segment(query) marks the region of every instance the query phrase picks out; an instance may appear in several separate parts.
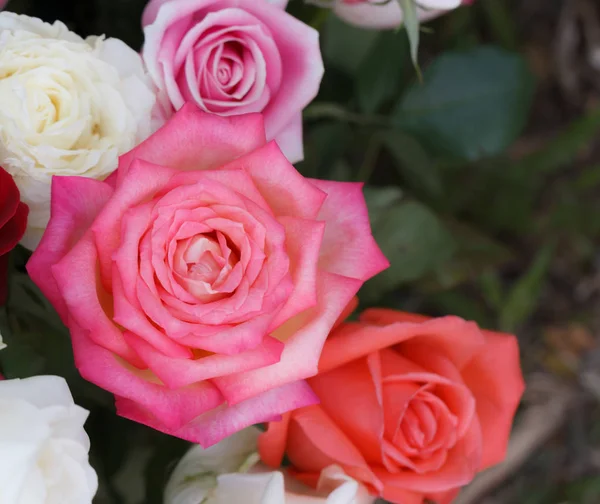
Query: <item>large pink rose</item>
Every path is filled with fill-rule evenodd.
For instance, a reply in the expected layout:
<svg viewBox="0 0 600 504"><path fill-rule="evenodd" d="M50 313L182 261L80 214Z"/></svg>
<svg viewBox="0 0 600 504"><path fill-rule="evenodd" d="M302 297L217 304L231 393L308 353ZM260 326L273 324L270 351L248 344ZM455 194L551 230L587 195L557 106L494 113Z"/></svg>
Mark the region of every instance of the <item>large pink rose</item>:
<svg viewBox="0 0 600 504"><path fill-rule="evenodd" d="M403 16L399 1L391 0L385 3L380 0L334 0L334 12L342 19L351 24L366 28L385 29L399 27L403 21ZM463 4L471 4L475 0L417 0L419 20L426 21L436 17Z"/></svg>
<svg viewBox="0 0 600 504"><path fill-rule="evenodd" d="M250 424L276 419L282 413L316 401L303 379L315 375L321 350L331 328L364 281L388 265L373 239L360 184L308 180L295 170L274 142L266 143L262 117L256 114L225 118L203 113L189 103L155 134L120 159L118 170L105 182L79 177L54 177L51 220L43 238L28 264L29 274L55 306L72 335L76 364L85 378L115 394L118 414L162 431L208 446Z"/></svg>
<svg viewBox="0 0 600 504"><path fill-rule="evenodd" d="M301 111L317 94L323 73L323 65L319 47L318 32L285 12L286 0L151 0L144 11L143 20L145 39L143 54L149 73L158 88L159 113L164 117L168 117L188 101L194 102L204 111L226 116L257 112L263 112L268 140L275 139L291 162L300 161L303 155Z"/></svg>

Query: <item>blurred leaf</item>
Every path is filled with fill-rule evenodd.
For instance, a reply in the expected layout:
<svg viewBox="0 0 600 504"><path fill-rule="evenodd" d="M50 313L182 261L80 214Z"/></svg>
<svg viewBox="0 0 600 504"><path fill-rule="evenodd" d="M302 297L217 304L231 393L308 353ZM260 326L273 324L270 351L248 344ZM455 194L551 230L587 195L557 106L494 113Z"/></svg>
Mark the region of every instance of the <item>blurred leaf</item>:
<svg viewBox="0 0 600 504"><path fill-rule="evenodd" d="M547 245L539 251L539 253L527 272L523 275L513 287L509 293L499 313L499 323L501 330L509 332L515 331L517 327L525 321L535 309L554 254L554 245Z"/></svg>
<svg viewBox="0 0 600 504"><path fill-rule="evenodd" d="M452 236L433 212L419 202L410 201L396 203L387 207L369 208L372 218L373 234L383 252L392 264L388 269L365 284L363 291L363 299L368 302L377 300L386 292L405 283L419 279L450 258L455 251L456 245ZM390 193L386 189L384 195L389 197Z"/></svg>
<svg viewBox="0 0 600 504"><path fill-rule="evenodd" d="M566 488L566 495L569 503L570 502L581 504L597 504L600 500L600 476L590 476L571 483Z"/></svg>
<svg viewBox="0 0 600 504"><path fill-rule="evenodd" d="M114 400L112 395L82 378L75 366L69 331L62 323L54 309L38 288L25 273L15 273L11 277L11 287L9 301L6 310L8 317L8 328L5 339L8 347L0 353L0 361L7 378L23 378L40 374L50 374L62 376L66 379L77 402L85 406L92 404L113 409Z"/></svg>
<svg viewBox="0 0 600 504"><path fill-rule="evenodd" d="M323 46L323 55L326 62L325 63L351 74L356 72L364 59L376 42L378 32L373 30L367 30L358 28L345 23L336 16L330 15L325 23L324 29Z"/></svg>
<svg viewBox="0 0 600 504"><path fill-rule="evenodd" d="M297 169L306 176L317 178L331 178L330 173L338 160L344 153L349 143L351 133L352 133L350 126L341 122L325 122L316 125L312 128L307 136L305 151L305 161L299 164Z"/></svg>
<svg viewBox="0 0 600 504"><path fill-rule="evenodd" d="M485 308L480 300L469 296L461 292L451 290L433 294L428 297L428 301L443 313L458 316L467 320L474 321L482 327L489 327L491 324L490 318L486 312Z"/></svg>
<svg viewBox="0 0 600 504"><path fill-rule="evenodd" d="M463 159L473 160L503 152L517 137L527 120L532 99L533 79L524 59L520 56L494 47L479 47L462 52L449 52L436 59L425 71L423 84L413 84L395 108L394 119L399 126L416 135L435 152L446 154Z"/></svg>
<svg viewBox="0 0 600 504"><path fill-rule="evenodd" d="M356 79L356 91L359 107L363 112L374 113L387 101L397 96L399 92L404 68L404 56L407 50L407 39L396 31L391 30L380 32L375 43L358 68Z"/></svg>
<svg viewBox="0 0 600 504"><path fill-rule="evenodd" d="M444 199L436 202L444 209L444 213L465 216L480 229L484 229L488 235L503 232L514 234L529 232L534 223L532 216L539 193L539 187L525 170L518 168L516 164L501 156L500 158L487 158L455 168L444 167L439 171L443 174Z"/></svg>
<svg viewBox="0 0 600 504"><path fill-rule="evenodd" d="M406 30L409 42L410 48L411 59L420 79L421 75L418 63L418 55L420 32L419 28L420 24L419 17L417 10L417 2L414 0L397 0L402 10L403 24Z"/></svg>
<svg viewBox="0 0 600 504"><path fill-rule="evenodd" d="M399 203L403 197L403 193L401 189L393 186L381 187L365 186L363 192L369 212L369 216L373 227L379 224L382 219L386 217L386 213L392 205Z"/></svg>
<svg viewBox="0 0 600 504"><path fill-rule="evenodd" d="M337 159L332 165L328 175L328 180L339 181L352 181L352 171L350 165L343 159Z"/></svg>
<svg viewBox="0 0 600 504"><path fill-rule="evenodd" d="M481 0L476 4L483 12L487 22L496 40L505 48L509 50L514 50L518 49L518 39L516 23L514 21L514 16L505 0Z"/></svg>
<svg viewBox="0 0 600 504"><path fill-rule="evenodd" d="M453 288L467 281L479 278L485 271L503 264L511 260L513 256L512 252L505 246L478 230L461 223L447 222L446 225L456 242L457 246L456 252L451 259L443 263L419 283L419 287L426 292Z"/></svg>
<svg viewBox="0 0 600 504"><path fill-rule="evenodd" d="M576 119L563 131L555 138L548 142L544 148L520 160L518 164L520 168L531 173L548 175L562 168L575 161L581 150L591 145L600 133L600 107Z"/></svg>
<svg viewBox="0 0 600 504"><path fill-rule="evenodd" d="M600 164L587 166L580 175L572 183L572 188L575 192L586 191L598 187L600 184Z"/></svg>
<svg viewBox="0 0 600 504"><path fill-rule="evenodd" d="M6 378L27 377L43 374L45 366L45 360L43 356L33 348L31 344L15 331L14 324L11 324L5 308L0 308L0 331L4 344L8 345L0 353L0 362L3 374Z"/></svg>
<svg viewBox="0 0 600 504"><path fill-rule="evenodd" d="M500 309L504 298L504 290L499 276L496 270L488 269L481 274L480 279L480 285L482 293L489 307L497 310Z"/></svg>
<svg viewBox="0 0 600 504"><path fill-rule="evenodd" d="M434 198L440 196L442 189L442 181L435 165L425 150L415 138L399 131L392 130L386 132L381 135L383 143L386 148L392 155L396 161L395 165L399 172L410 186L422 191L428 196Z"/></svg>

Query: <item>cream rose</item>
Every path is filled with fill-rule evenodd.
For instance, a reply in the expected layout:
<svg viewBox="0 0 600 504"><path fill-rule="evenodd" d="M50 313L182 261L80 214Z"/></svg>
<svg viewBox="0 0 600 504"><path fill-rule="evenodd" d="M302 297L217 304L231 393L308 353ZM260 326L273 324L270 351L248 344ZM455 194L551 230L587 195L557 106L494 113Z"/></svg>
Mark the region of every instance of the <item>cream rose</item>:
<svg viewBox="0 0 600 504"><path fill-rule="evenodd" d="M88 412L75 404L65 380L56 376L39 376L31 378L0 381L0 504L90 504L98 486L96 473L88 462L89 440L83 428Z"/></svg>
<svg viewBox="0 0 600 504"><path fill-rule="evenodd" d="M22 243L31 250L36 247L48 222L50 209L50 183L53 175L76 175L100 179L106 178L116 167L118 156L134 147L151 133L151 112L155 102L155 97L146 78L140 56L120 40L100 37L81 38L60 22L49 24L34 18L3 11L0 15L0 163L14 178L21 192L21 198L30 208L28 228Z"/></svg>
<svg viewBox="0 0 600 504"><path fill-rule="evenodd" d="M233 435L210 448L204 449L198 445L190 449L176 467L167 485L165 492L164 504L272 504L371 504L375 499L365 489L336 466L330 466L321 472L317 492L290 478L283 471L272 471L258 461L257 448L259 432L256 428L249 428Z"/></svg>

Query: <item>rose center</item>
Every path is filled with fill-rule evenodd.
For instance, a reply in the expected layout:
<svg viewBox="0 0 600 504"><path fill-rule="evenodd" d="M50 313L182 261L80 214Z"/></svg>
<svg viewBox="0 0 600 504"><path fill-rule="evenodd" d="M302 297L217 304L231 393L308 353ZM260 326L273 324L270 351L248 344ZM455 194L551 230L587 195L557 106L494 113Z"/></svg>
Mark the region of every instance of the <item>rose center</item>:
<svg viewBox="0 0 600 504"><path fill-rule="evenodd" d="M175 271L183 286L196 297L207 300L212 297L219 294L219 287L225 281L239 259L237 253L232 248L225 237L219 233L209 233L197 235L179 242L174 256L175 266Z"/></svg>
<svg viewBox="0 0 600 504"><path fill-rule="evenodd" d="M429 459L437 454L438 458L455 444L457 437L457 428L458 422L457 418L448 408L444 401L435 393L435 389L425 386L412 397L399 419L393 439L393 445L402 453L416 464Z"/></svg>
<svg viewBox="0 0 600 504"><path fill-rule="evenodd" d="M231 64L225 61L221 61L219 64L219 67L217 71L217 79L221 85L227 85L230 80L232 75Z"/></svg>
<svg viewBox="0 0 600 504"><path fill-rule="evenodd" d="M405 414L400 427L408 444L416 449L422 449L429 445L435 436L437 424L438 414L434 411L429 403L417 399L411 402Z"/></svg>

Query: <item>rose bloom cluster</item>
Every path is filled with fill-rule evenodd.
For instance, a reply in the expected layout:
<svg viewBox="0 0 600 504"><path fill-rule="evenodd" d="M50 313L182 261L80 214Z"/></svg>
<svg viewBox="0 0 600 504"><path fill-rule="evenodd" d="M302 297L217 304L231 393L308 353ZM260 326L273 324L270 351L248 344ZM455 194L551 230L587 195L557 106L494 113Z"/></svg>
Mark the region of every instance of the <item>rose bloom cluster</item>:
<svg viewBox="0 0 600 504"><path fill-rule="evenodd" d="M308 179L291 164L303 158L302 111L317 94L323 73L318 33L286 12L286 0L150 0L142 17L145 42L140 54L118 40L100 36L83 39L60 22L50 23L4 11L0 16L0 302L7 301L9 252L19 243L33 252L26 269L70 332L76 367L85 379L114 394L117 414L194 444L174 470L165 489L165 504L221 503L370 504L380 497L397 504L450 503L476 473L503 460L513 418L523 390L516 337L479 329L476 324L451 316L436 319L372 308L350 323L360 286L389 265L373 238L361 184ZM0 378L0 504L91 504L99 481L88 459L89 440L83 427L89 412L76 405L64 379L56 376ZM397 2L339 1L333 7L341 17L380 27L379 15L395 26L401 22ZM459 7L460 1L418 1L423 13ZM19 336L6 334L0 350ZM265 424L267 431L261 435L254 424ZM291 463L282 470L284 455Z"/></svg>

